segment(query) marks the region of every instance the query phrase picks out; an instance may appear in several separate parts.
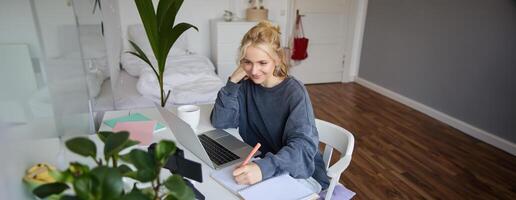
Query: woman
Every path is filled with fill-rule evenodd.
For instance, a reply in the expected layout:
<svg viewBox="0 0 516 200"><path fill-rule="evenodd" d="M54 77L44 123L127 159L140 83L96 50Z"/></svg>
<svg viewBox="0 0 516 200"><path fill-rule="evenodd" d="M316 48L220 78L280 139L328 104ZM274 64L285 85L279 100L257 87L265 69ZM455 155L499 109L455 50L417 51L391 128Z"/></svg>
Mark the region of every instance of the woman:
<svg viewBox="0 0 516 200"><path fill-rule="evenodd" d="M322 157L318 149L318 133L315 126L314 115L308 93L301 82L288 75L288 67L285 54L280 45L280 29L269 22L261 22L248 31L242 40L240 48L239 66L232 74L226 84L219 92L212 112L211 121L215 128L239 128L239 134L246 143L252 146L261 143L262 158L234 170L233 175L238 184L252 184L276 175L287 173L296 178L307 178L311 177L318 182L317 190L326 189L329 183Z"/></svg>

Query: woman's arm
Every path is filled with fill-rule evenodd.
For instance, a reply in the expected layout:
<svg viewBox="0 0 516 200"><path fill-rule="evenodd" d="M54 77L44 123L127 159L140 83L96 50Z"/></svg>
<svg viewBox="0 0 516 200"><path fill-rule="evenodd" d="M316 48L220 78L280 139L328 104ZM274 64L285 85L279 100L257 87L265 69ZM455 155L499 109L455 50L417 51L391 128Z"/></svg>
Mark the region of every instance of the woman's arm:
<svg viewBox="0 0 516 200"><path fill-rule="evenodd" d="M212 125L216 128L224 129L229 128L237 128L239 123L239 104L238 97L240 89L239 81L245 77L245 73L241 67L238 67L233 73L229 79L224 87L219 91L210 117Z"/></svg>
<svg viewBox="0 0 516 200"><path fill-rule="evenodd" d="M239 121L239 110L238 95L240 84L236 84L228 80L226 86L222 87L218 93L210 118L213 127L221 129L232 128L237 128Z"/></svg>

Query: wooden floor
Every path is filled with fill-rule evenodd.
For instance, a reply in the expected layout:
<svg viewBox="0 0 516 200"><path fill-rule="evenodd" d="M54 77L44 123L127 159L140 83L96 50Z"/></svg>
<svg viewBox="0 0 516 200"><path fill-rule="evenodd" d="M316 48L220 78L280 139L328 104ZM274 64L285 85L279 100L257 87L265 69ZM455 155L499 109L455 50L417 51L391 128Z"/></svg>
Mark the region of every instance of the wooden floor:
<svg viewBox="0 0 516 200"><path fill-rule="evenodd" d="M343 127L353 133L355 137L355 147L351 164L343 174L340 181L348 188L356 192L355 199L516 199L516 157L462 133L462 132L408 107L355 83L320 84L307 86L314 108L316 117L336 124Z"/></svg>

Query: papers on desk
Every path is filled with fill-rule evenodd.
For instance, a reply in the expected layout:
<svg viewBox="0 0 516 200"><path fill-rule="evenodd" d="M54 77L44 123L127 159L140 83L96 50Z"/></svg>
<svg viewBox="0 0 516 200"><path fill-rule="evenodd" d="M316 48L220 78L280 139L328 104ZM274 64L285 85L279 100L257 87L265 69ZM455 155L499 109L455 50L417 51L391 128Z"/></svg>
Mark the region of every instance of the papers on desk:
<svg viewBox="0 0 516 200"><path fill-rule="evenodd" d="M248 200L259 199L283 199L287 200L308 199L314 199L318 197L313 191L289 175L285 174L267 179L253 185L238 185L233 178L232 173L235 168L239 163L238 164L230 166L214 172L211 175L217 182L233 193L238 195L244 199Z"/></svg>
<svg viewBox="0 0 516 200"><path fill-rule="evenodd" d="M114 128L117 123L121 122L125 122L144 121L151 121L149 118L140 113L132 113L126 116L115 118L104 121L104 123L108 126L112 128ZM154 129L154 133L161 131L166 129L166 126L158 122L155 126Z"/></svg>
<svg viewBox="0 0 516 200"><path fill-rule="evenodd" d="M151 145L153 137L153 133L166 129L166 127L162 124L150 119L142 114L138 113L133 113L128 115L116 118L110 119L103 122L108 126L111 127L113 132L126 131L130 132L130 139L140 142L140 145Z"/></svg>
<svg viewBox="0 0 516 200"><path fill-rule="evenodd" d="M153 135L153 131L156 124L156 122L154 121L135 121L133 122L118 122L113 129L113 132L126 131L128 131L130 135L129 136L131 140L139 141L141 146L142 145L148 146L152 143Z"/></svg>
<svg viewBox="0 0 516 200"><path fill-rule="evenodd" d="M240 185L236 183L232 175L233 170L234 170L237 165L232 165L213 172L211 175L216 181L230 191L235 194L238 194L238 191L248 187L248 185Z"/></svg>

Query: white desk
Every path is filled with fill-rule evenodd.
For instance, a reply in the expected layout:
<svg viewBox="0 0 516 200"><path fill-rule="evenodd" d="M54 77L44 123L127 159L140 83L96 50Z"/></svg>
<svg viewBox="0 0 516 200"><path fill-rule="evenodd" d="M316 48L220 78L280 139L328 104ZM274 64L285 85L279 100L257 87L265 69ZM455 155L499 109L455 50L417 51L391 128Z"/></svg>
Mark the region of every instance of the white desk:
<svg viewBox="0 0 516 200"><path fill-rule="evenodd" d="M18 199L22 200L27 199L35 199L33 195L27 189L21 180L25 174L26 169L38 163L49 163L56 166L59 149L59 138L51 138L49 139L45 139L7 143L3 143L0 146L0 157L1 161L0 168L0 199Z"/></svg>
<svg viewBox="0 0 516 200"><path fill-rule="evenodd" d="M85 158L72 153L65 149L63 144L60 154L60 142L58 138L45 139L26 141L11 143L3 143L0 147L0 199L14 199L19 200L30 199L34 199L34 197L23 184L22 179L27 169L37 163L43 162L51 164L59 168L67 167L69 161L79 161L94 166L93 161L89 158ZM227 200L238 199L238 197L224 188L212 179L210 175L213 170L180 144L176 142L177 146L184 150L186 158L198 162L202 164L203 178L203 183L197 183L193 181L196 188L208 199L222 199ZM143 114L148 117L165 124L158 111L154 108L150 109L140 109L128 111L116 111L106 112L104 119L109 119L126 115L130 112L134 113L138 112ZM200 124L198 128L198 132L202 132L213 129L210 122L209 117L213 105L201 105L201 113ZM162 139L176 140L168 128L155 134L154 140L158 141ZM89 137L97 143L97 147L101 147L102 144L95 134ZM111 131L111 128L102 123L100 131ZM169 171L164 169L161 174L165 178L170 175ZM236 130L227 130L231 133L240 138ZM102 155L102 148L98 148L98 155ZM66 137L64 140L70 139Z"/></svg>
<svg viewBox="0 0 516 200"><path fill-rule="evenodd" d="M158 141L162 139L166 139L175 141L177 146L184 150L185 158L198 162L202 164L203 179L203 183L194 183L195 187L208 199L218 199L216 200L225 199L223 200L239 199L238 197L219 184L210 176L213 170L196 156L178 142L175 139L170 129L168 127L167 129L154 134L154 142ZM154 120L156 120L166 125L166 124L159 113L154 107L150 109L139 109L120 111L114 111L106 112L104 116L104 120L124 116L129 114L129 112L134 113L140 113ZM201 115L197 133L201 133L213 129L209 118L213 105L210 104L206 105L201 105ZM100 128L100 131L111 131L111 128L103 123ZM240 137L235 129L226 130L240 139ZM169 170L162 170L161 174L166 176L170 175ZM175 107L167 108L167 109L175 113L176 111Z"/></svg>

